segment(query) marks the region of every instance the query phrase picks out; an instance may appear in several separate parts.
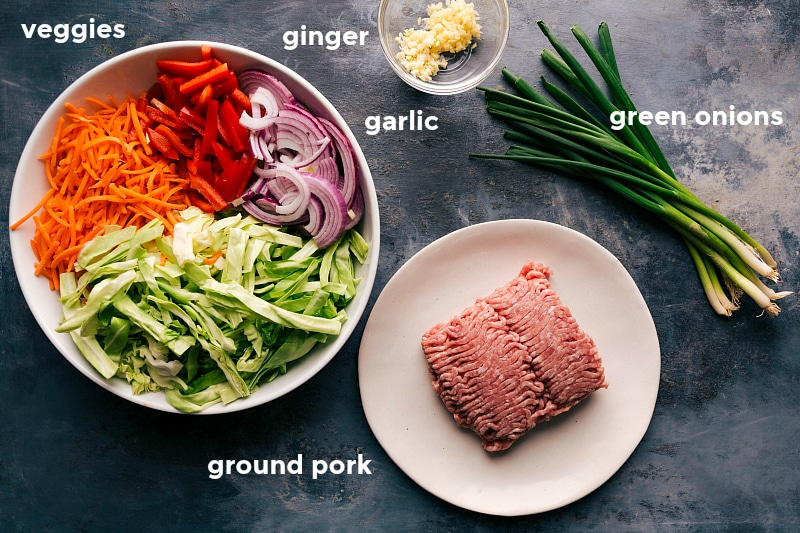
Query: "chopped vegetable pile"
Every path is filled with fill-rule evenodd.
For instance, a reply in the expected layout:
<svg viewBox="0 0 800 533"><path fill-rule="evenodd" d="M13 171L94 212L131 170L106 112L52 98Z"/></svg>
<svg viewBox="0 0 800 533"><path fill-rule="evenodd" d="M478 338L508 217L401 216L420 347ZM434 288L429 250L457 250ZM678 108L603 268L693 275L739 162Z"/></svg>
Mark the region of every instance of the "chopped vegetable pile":
<svg viewBox="0 0 800 533"><path fill-rule="evenodd" d="M146 96L142 108L149 122L147 135L154 148L177 162L179 172L189 177L191 188L200 193L208 203L204 208L208 211L221 211L226 209L232 201L244 192L256 163L256 159L250 150L248 140L249 133L239 122L240 115L251 110L250 98L240 89L236 74L224 63L215 58L210 46L201 46L200 60L196 62L179 61L166 59L157 61L159 72L156 83Z"/></svg>
<svg viewBox="0 0 800 533"><path fill-rule="evenodd" d="M483 87L489 113L505 121L511 127L504 136L514 143L504 154L473 154L473 157L514 160L555 170L568 175L596 180L634 203L656 214L679 233L687 245L709 302L719 315L729 316L739 308L741 294L746 293L770 316L777 316L781 310L775 301L792 293L776 292L761 280L778 281L777 263L762 245L737 225L709 207L679 182L648 128L637 121L615 132L566 92L542 77L543 86L552 99L546 98L523 79L504 68L502 73L517 91L518 95ZM599 72L611 93L611 100L569 51L540 20L539 26L556 51L542 51L542 59L567 85L593 104L607 118L617 111L637 111L622 84L607 23L599 25L599 50L578 26L573 26L572 32Z"/></svg>
<svg viewBox="0 0 800 533"><path fill-rule="evenodd" d="M91 114L68 103L66 117L60 120L49 151L42 155L50 188L35 208L11 226L14 230L30 219L35 225L33 245L36 274L48 277L51 288L60 291L64 320L56 331L69 333L81 353L104 378L125 378L135 394L164 390L168 403L180 411L193 412L250 395L257 387L288 371L288 365L339 332L347 316L344 309L357 293L356 263L363 263L369 246L355 228L365 212L354 153L347 136L334 123L307 110L279 79L257 69L236 73L207 46L201 46L199 61L157 60L158 75L150 91L121 103L87 99L100 109Z"/></svg>
<svg viewBox="0 0 800 533"><path fill-rule="evenodd" d="M163 236L163 225L156 219L139 229L112 227L81 249L77 261L81 276L69 271L61 275L61 297L65 320L56 331L69 332L80 351L106 380L115 376L128 380L135 394L165 389L167 402L178 410L194 413L215 404L249 396L258 384L270 381L287 370L287 364L303 356L330 335L337 335L347 317L343 309L356 293L355 261L364 262L368 246L358 232L350 230L333 245L323 250L310 239L262 223L253 217L238 214L219 219L196 208L187 208L171 237Z"/></svg>
<svg viewBox="0 0 800 533"><path fill-rule="evenodd" d="M112 100L110 104L89 99L100 108L92 114L67 103L67 114L59 120L50 150L41 156L50 188L33 210L11 226L12 231L31 218L37 227L31 244L37 261L36 274L47 277L52 289L58 289L59 274L73 269L78 252L84 244L100 233L106 225L140 226L152 219L160 219L170 230L176 221L173 211L193 205L186 177L178 174L170 159L151 149L144 138L140 122L143 118L131 98L119 104Z"/></svg>

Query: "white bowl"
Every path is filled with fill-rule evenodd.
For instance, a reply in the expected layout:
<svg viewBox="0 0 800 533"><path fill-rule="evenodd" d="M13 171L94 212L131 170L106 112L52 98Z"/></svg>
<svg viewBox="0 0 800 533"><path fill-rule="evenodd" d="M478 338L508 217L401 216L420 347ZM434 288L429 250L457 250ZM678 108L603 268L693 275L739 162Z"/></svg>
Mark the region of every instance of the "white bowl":
<svg viewBox="0 0 800 533"><path fill-rule="evenodd" d="M506 46L510 27L510 16L506 0L466 0L473 4L479 18L478 22L481 26L481 37L474 49L470 48L458 54L449 61L446 69L441 70L429 81L424 81L409 73L398 61L396 56L400 50L400 46L396 39L400 33L410 28L419 28L418 19L427 17L427 7L440 0L380 0L377 21L380 42L383 51L392 69L407 84L421 91L436 95L454 95L474 88L487 78L498 65Z"/></svg>
<svg viewBox="0 0 800 533"><path fill-rule="evenodd" d="M109 94L123 101L128 94L137 95L153 86L156 78L156 61L160 59L198 60L200 45L207 44L213 47L216 57L225 62L236 72L251 68L258 68L270 72L284 83L299 101L317 115L327 118L339 126L353 146L365 203L365 212L358 228L370 246L367 260L357 273L362 278L357 293L346 309L348 318L340 334L301 359L284 375L267 384L263 384L250 396L224 406L217 404L205 410L205 414L233 412L269 402L297 388L319 372L341 349L355 329L366 307L376 276L380 236L377 198L372 178L364 155L349 127L331 103L312 85L296 73L269 58L242 48L221 43L194 41L180 41L150 45L124 53L92 69L69 86L53 103L44 114L30 136L17 167L10 198L9 219L12 224L33 209L48 189L43 163L37 157L48 150L59 118L64 112L66 101L82 108L88 96L104 99ZM58 294L50 289L47 279L33 275L35 259L29 242L34 232L34 224L29 221L10 233L10 244L17 277L28 306L44 332L66 359L93 382L121 397L147 407L164 411L179 412L167 403L163 392L134 396L130 385L121 379L104 380L77 350L68 334L54 332L62 317Z"/></svg>

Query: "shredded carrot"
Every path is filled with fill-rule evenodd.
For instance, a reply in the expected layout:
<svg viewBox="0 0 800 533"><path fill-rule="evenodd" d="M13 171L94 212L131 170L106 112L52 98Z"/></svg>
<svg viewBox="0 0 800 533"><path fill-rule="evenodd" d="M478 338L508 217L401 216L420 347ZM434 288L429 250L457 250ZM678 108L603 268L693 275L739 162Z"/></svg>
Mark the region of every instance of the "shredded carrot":
<svg viewBox="0 0 800 533"><path fill-rule="evenodd" d="M221 251L219 251L213 255L209 257L204 259L204 263L211 265L215 263L223 254Z"/></svg>
<svg viewBox="0 0 800 533"><path fill-rule="evenodd" d="M47 152L39 158L44 164L50 187L35 207L10 226L13 231L32 218L36 228L31 244L36 259L35 273L48 278L51 289L58 290L60 273L74 270L78 254L83 244L100 234L106 226L112 225L140 227L153 219L161 220L169 234L177 221L174 211L193 205L188 180L179 178L173 162L150 147L143 128L145 117L137 112L136 101L130 98L119 104L108 96L110 104L91 97L86 101L98 108L94 113L67 103L65 115L58 123L53 140Z"/></svg>
<svg viewBox="0 0 800 533"><path fill-rule="evenodd" d="M55 191L51 187L36 206L19 220L10 226L10 229L14 230L18 228L23 222L32 217L41 210L44 205L50 200L53 195Z"/></svg>
<svg viewBox="0 0 800 533"><path fill-rule="evenodd" d="M129 110L129 115L134 125L134 129L139 140L145 151L145 154L149 155L152 154L152 149L147 142L143 129L139 120L138 113L136 110L136 105L133 100L129 100L128 104L130 109Z"/></svg>
<svg viewBox="0 0 800 533"><path fill-rule="evenodd" d="M95 105L102 109L112 110L116 110L116 107L99 99L92 97L87 97L87 102Z"/></svg>

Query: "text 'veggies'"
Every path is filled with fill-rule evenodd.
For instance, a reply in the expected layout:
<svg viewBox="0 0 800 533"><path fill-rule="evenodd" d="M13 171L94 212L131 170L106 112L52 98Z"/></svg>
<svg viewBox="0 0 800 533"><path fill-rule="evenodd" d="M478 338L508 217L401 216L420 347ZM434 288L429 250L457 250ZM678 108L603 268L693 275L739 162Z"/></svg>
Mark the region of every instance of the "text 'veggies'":
<svg viewBox="0 0 800 533"><path fill-rule="evenodd" d="M53 38L55 42L61 44L70 40L74 43L82 43L88 39L93 39L98 38L102 39L115 38L119 39L125 37L125 28L124 24L95 24L95 18L90 18L88 23L75 23L71 24L63 23L53 25L49 24L20 24L24 35L28 39L35 37L43 39L48 39Z"/></svg>

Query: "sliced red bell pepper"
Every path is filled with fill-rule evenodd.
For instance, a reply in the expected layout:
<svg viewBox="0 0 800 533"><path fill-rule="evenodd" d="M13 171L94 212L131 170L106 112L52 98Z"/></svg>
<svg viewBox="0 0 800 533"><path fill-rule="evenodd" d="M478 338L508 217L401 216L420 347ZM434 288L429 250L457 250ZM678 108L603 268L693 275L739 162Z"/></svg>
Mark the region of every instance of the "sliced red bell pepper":
<svg viewBox="0 0 800 533"><path fill-rule="evenodd" d="M229 166L235 162L234 155L230 150L218 142L213 142L213 148L214 154L219 162L221 167L225 169Z"/></svg>
<svg viewBox="0 0 800 533"><path fill-rule="evenodd" d="M194 94L191 100L194 105L195 109L199 112L203 112L207 107L208 103L213 97L213 89L210 84L205 86L202 90Z"/></svg>
<svg viewBox="0 0 800 533"><path fill-rule="evenodd" d="M187 125L202 135L205 125L205 118L198 112L192 108L185 106L179 111L179 118Z"/></svg>
<svg viewBox="0 0 800 533"><path fill-rule="evenodd" d="M203 159L203 155L202 150L203 140L202 136L201 136L194 139L193 154L192 161L197 162L201 161Z"/></svg>
<svg viewBox="0 0 800 533"><path fill-rule="evenodd" d="M213 62L210 58L196 62L173 60L160 60L156 62L157 68L163 73L173 77L179 77L187 79L193 78L210 70L213 66Z"/></svg>
<svg viewBox="0 0 800 533"><path fill-rule="evenodd" d="M224 200L230 201L234 199L233 192L234 186L233 182L235 178L235 174L238 172L239 162L236 161L223 170L217 177L214 187Z"/></svg>
<svg viewBox="0 0 800 533"><path fill-rule="evenodd" d="M208 213L214 213L215 211L214 207L198 192L193 190L188 190L188 195L190 199L190 204Z"/></svg>
<svg viewBox="0 0 800 533"><path fill-rule="evenodd" d="M213 50L211 46L206 44L202 44L200 48L201 56L201 60L209 60L213 58Z"/></svg>
<svg viewBox="0 0 800 533"><path fill-rule="evenodd" d="M147 106L143 113L152 121L159 124L164 124L170 127L178 130L182 130L186 129L186 125L177 117L173 117L151 106Z"/></svg>
<svg viewBox="0 0 800 533"><path fill-rule="evenodd" d="M161 153L170 159L177 160L179 159L179 155L176 149L173 147L168 138L157 131L148 127L147 130L147 135L151 144Z"/></svg>
<svg viewBox="0 0 800 533"><path fill-rule="evenodd" d="M150 88L147 92L147 101L150 102L154 98L162 99L164 97L164 93L163 89L160 84L156 81Z"/></svg>
<svg viewBox="0 0 800 533"><path fill-rule="evenodd" d="M214 171L212 162L207 159L202 159L198 161L190 160L186 162L186 167L189 172L198 175L207 181L212 187L216 178Z"/></svg>
<svg viewBox="0 0 800 533"><path fill-rule="evenodd" d="M181 180L189 180L189 171L187 167L189 161L185 159L180 159L176 165L176 168L178 176Z"/></svg>
<svg viewBox="0 0 800 533"><path fill-rule="evenodd" d="M239 122L240 113L252 111L250 99L239 87L236 75L227 65L215 57L211 45L202 45L200 61L158 60L159 75L156 83L142 100L142 117L151 145L157 150L176 160L179 174L190 182L192 204L207 210L218 211L228 208L229 202L240 196L249 183L258 160L250 153L249 132Z"/></svg>
<svg viewBox="0 0 800 533"><path fill-rule="evenodd" d="M136 108L139 113L144 113L147 107L147 100L148 102L147 93L145 92L140 95L141 96L137 99Z"/></svg>
<svg viewBox="0 0 800 533"><path fill-rule="evenodd" d="M257 158L248 152L245 152L239 162L240 166L241 176L234 198L242 196L249 185L254 172L254 170L258 162Z"/></svg>
<svg viewBox="0 0 800 533"><path fill-rule="evenodd" d="M239 115L230 99L226 98L222 102L219 109L219 119L223 134L229 145L237 152L244 152L249 150L249 131L239 123Z"/></svg>
<svg viewBox="0 0 800 533"><path fill-rule="evenodd" d="M249 96L238 87L231 93L230 97L237 107L239 112L245 111L251 114L252 110L252 105Z"/></svg>
<svg viewBox="0 0 800 533"><path fill-rule="evenodd" d="M221 211L228 207L228 203L207 181L197 174L190 173L190 186L204 197L212 206L215 211Z"/></svg>
<svg viewBox="0 0 800 533"><path fill-rule="evenodd" d="M156 132L164 136L170 143L175 150L180 154L187 157L193 157L193 149L186 146L183 142L173 130L164 124L159 124L155 129Z"/></svg>
<svg viewBox="0 0 800 533"><path fill-rule="evenodd" d="M217 178L215 187L221 196L230 202L240 196L246 188L256 163L256 159L247 153L244 153L239 160L225 169Z"/></svg>
<svg viewBox="0 0 800 533"><path fill-rule="evenodd" d="M163 74L158 76L157 80L164 92L164 99L166 104L173 109L180 109L185 105L186 97L179 92L179 78L173 78L165 74Z"/></svg>
<svg viewBox="0 0 800 533"><path fill-rule="evenodd" d="M205 123L201 151L202 154L213 155L213 147L212 143L216 140L217 134L218 111L219 105L217 100L213 99L209 101L206 111Z"/></svg>
<svg viewBox="0 0 800 533"><path fill-rule="evenodd" d="M178 119L178 111L170 107L160 100L159 97L153 96L148 99L151 106L157 109L163 113L173 118Z"/></svg>
<svg viewBox="0 0 800 533"><path fill-rule="evenodd" d="M206 159L196 162L196 173L211 184L213 185L215 181L214 169L211 161Z"/></svg>
<svg viewBox="0 0 800 533"><path fill-rule="evenodd" d="M220 98L228 95L234 90L238 88L238 80L233 72L230 70L228 76L223 80L212 85L212 96L215 98Z"/></svg>
<svg viewBox="0 0 800 533"><path fill-rule="evenodd" d="M216 83L225 79L228 75L229 70L227 63L223 63L218 66L183 83L179 87L179 91L186 96L203 89L206 85Z"/></svg>

